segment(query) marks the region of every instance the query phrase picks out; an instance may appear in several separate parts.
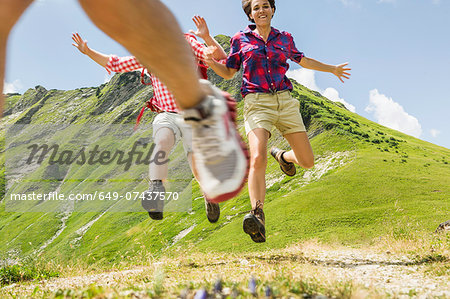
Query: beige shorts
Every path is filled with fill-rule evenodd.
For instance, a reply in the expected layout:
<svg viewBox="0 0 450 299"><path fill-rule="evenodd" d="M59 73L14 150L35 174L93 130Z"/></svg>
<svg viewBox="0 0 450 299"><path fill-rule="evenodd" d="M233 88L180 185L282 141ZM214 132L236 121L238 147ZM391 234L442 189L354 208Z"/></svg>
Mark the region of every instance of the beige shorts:
<svg viewBox="0 0 450 299"><path fill-rule="evenodd" d="M164 128L168 128L172 130L175 136L175 145L178 141L182 140L185 153L188 154L192 152L192 132L190 127L184 123L183 117L180 114L167 112L162 112L157 115L154 119L152 124L153 126L153 136L154 138L159 129Z"/></svg>
<svg viewBox="0 0 450 299"><path fill-rule="evenodd" d="M270 133L274 125L283 135L299 132L304 132L306 131L299 108L300 108L300 104L298 100L292 98L289 90L285 90L274 94L268 93L251 93L244 97L244 117L246 134L248 135L251 131L258 128L262 128L266 130Z"/></svg>

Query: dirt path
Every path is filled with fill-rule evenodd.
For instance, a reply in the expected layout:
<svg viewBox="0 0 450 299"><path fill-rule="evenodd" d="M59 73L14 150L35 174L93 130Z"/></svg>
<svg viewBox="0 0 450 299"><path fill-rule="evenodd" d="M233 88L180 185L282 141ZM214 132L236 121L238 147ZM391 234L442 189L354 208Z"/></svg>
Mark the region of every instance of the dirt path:
<svg viewBox="0 0 450 299"><path fill-rule="evenodd" d="M405 255L346 248L333 249L314 246L295 246L287 249L247 255L206 255L202 254L184 255L175 259L164 258L147 266L143 266L128 270L53 279L45 281L6 286L0 290L0 294L13 294L21 296L28 296L37 289L47 295L62 290L83 290L94 284L103 287L106 297L112 294L127 297L147 298L149 289L154 289L158 279L165 290L169 290L169 297L180 293L180 285L192 284L199 287L214 284L219 274L224 282L239 282L244 290L248 285L249 277L254 276L261 284L268 283L276 286L282 280L284 285L298 281L302 281L312 286L320 285L322 289L335 289L338 295L346 285L351 287L351 292L344 292L342 296L356 298L393 296L400 298L418 297L423 298L435 297L450 298L450 280L448 275L441 275L436 272L436 266L448 267L448 262L433 264L418 261ZM290 291L291 286L284 289L280 286L281 294L296 297ZM224 292L232 292L227 287Z"/></svg>
<svg viewBox="0 0 450 299"><path fill-rule="evenodd" d="M426 271L429 266L412 259L405 256L386 253L373 253L355 250L337 250L335 251L326 251L309 254L307 260L312 264L316 265L318 271L322 272L327 275L339 277L345 280L350 280L367 288L372 288L393 295L415 295L423 297L436 296L441 296L450 297L450 281L448 276L436 276L428 275Z"/></svg>

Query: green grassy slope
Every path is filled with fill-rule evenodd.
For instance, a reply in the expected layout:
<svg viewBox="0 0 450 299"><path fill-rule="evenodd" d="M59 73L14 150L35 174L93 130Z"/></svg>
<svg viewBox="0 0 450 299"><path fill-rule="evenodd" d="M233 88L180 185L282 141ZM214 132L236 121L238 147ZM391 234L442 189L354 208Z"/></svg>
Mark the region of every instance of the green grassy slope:
<svg viewBox="0 0 450 299"><path fill-rule="evenodd" d="M229 252L254 251L281 247L300 241L315 238L324 241L354 245L372 243L377 237L389 235L401 239L419 238L422 234L433 231L439 223L447 220L450 210L450 150L423 141L379 125L347 110L295 82L293 94L301 103L301 111L308 128L316 158L316 167L307 171L298 168L298 174L291 178L283 175L274 160L270 158L267 170L267 196L265 208L267 227L267 243L255 245L242 230L242 218L251 207L246 189L237 197L221 205L221 218L217 224L210 224L206 219L203 201L198 185L192 181L192 210L188 213L166 213L163 221L155 222L142 212L127 212L49 213L6 213L4 200L0 205L0 253L2 257L31 254L59 234L42 252L44 257L66 261L79 259L89 263L103 261L108 263L143 257L148 253L155 255L193 248L203 251L225 251ZM37 96L37 90L30 90L19 98L16 94L10 98L10 112L1 122L1 126L18 122L33 124L53 122L59 123L70 122L74 124L95 123L133 123L142 103L151 95L151 90L140 86L136 75L119 75L108 84L95 88L84 88L73 91L41 91L44 96ZM107 167L86 173L86 179L95 181L99 177L109 177L112 170ZM288 149L287 142L275 130L269 144ZM123 190L146 189L143 181L132 185L123 183ZM243 102L239 102L239 129L243 133L242 114ZM90 191L101 187L93 183L84 185L81 190ZM147 111L143 124L151 123L154 114ZM182 231L188 232L180 241L176 237ZM173 156L183 155L180 145ZM223 83L214 77L215 84L224 87ZM234 93L236 82L232 82L230 92ZM2 164L5 158L3 153L0 157ZM61 229L63 220L66 226Z"/></svg>
<svg viewBox="0 0 450 299"><path fill-rule="evenodd" d="M313 180L308 184L303 185L308 172L302 171L293 178L284 177L273 159L269 160L267 178L280 177L268 190L265 208L268 238L265 244L253 244L242 232L242 215L236 212L251 209L246 191L232 203L226 203L222 209L234 216L230 223L223 217L214 232L203 233L204 240L198 242L198 237L194 232L202 233L203 227L196 228L188 238L201 250L216 250L235 251L260 250L277 247L283 247L288 244L311 238L347 244L361 244L368 243L380 236L389 235L400 238L419 238L421 233L433 231L439 223L447 219L450 211L449 187L450 183L449 150L417 139L381 126L337 106L303 87L296 85L294 93L297 98L306 99L302 102L303 110L315 112L311 115L310 132L331 127L312 139L312 144L316 157L316 167L312 172L321 167L328 161L340 158L335 153L348 153L341 160L343 165L330 170L317 181ZM274 133L271 143L280 145L280 137ZM242 208L230 211L237 202ZM282 148L287 145L282 142Z"/></svg>

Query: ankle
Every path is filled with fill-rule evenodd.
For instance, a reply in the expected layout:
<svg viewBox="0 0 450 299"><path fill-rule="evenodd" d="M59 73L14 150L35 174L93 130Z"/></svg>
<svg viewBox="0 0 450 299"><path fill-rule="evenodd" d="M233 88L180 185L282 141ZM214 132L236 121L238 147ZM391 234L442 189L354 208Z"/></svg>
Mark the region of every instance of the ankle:
<svg viewBox="0 0 450 299"><path fill-rule="evenodd" d="M162 185L162 180L151 180L151 185L155 186L159 186Z"/></svg>
<svg viewBox="0 0 450 299"><path fill-rule="evenodd" d="M264 204L261 200L257 200L254 205L253 203L252 206L252 210L261 210L262 212Z"/></svg>
<svg viewBox="0 0 450 299"><path fill-rule="evenodd" d="M212 95L211 87L209 81L201 79L200 78L199 83L200 88L196 94L196 97L194 97L198 100L194 102L191 102L187 105L180 105L180 106L182 110L193 109L197 109L197 107L202 106L202 105L208 97L210 95Z"/></svg>
<svg viewBox="0 0 450 299"><path fill-rule="evenodd" d="M280 157L281 157L281 160L286 163L291 163L285 159L284 156L286 153L287 152L283 152Z"/></svg>
<svg viewBox="0 0 450 299"><path fill-rule="evenodd" d="M199 103L192 107L184 109L186 110L190 110L190 112L184 113L184 117L185 121L192 121L190 120L198 121L209 118L211 115L213 109L212 106L212 101L211 101L209 96L205 96Z"/></svg>

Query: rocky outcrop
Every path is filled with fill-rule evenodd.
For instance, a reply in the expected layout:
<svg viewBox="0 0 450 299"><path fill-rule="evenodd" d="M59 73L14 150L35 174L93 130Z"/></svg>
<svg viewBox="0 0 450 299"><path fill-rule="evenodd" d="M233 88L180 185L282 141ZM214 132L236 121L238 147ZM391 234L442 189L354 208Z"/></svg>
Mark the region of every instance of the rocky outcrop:
<svg viewBox="0 0 450 299"><path fill-rule="evenodd" d="M21 97L18 102L9 109L8 109L4 112L4 116L7 116L18 112L23 111L31 107L42 99L46 95L48 91L43 87L39 85L32 89L28 89ZM16 95L18 94L13 94Z"/></svg>
<svg viewBox="0 0 450 299"><path fill-rule="evenodd" d="M133 122L136 118L139 110L152 95L153 91L152 87L144 85L140 82L140 72L129 72L131 73L116 74L109 82L96 87L86 87L68 91L54 90L48 90L41 86L37 86L33 89L28 90L22 95L10 94L6 97L15 97L10 107L4 112L5 117L16 114L14 124L58 123L69 124L83 122L90 119L101 118L106 114L115 123L121 123L125 121ZM111 112L122 105L124 106L111 114ZM130 101L130 105L126 102Z"/></svg>
<svg viewBox="0 0 450 299"><path fill-rule="evenodd" d="M107 111L119 106L128 100L147 86L143 85L140 80L140 72L128 72L130 73L117 74L111 79L109 83L105 85L102 90L97 90L96 94L98 101L95 110L90 113L93 116L100 115Z"/></svg>

